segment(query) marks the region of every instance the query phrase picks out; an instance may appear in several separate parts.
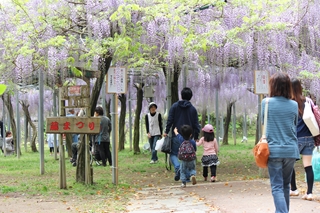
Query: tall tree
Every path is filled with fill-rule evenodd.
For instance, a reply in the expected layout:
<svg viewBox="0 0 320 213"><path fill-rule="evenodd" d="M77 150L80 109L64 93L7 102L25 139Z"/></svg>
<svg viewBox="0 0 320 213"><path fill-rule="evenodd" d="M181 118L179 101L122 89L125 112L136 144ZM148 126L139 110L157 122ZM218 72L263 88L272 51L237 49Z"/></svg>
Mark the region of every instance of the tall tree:
<svg viewBox="0 0 320 213"><path fill-rule="evenodd" d="M125 94L120 94L122 95L118 95L119 101L120 99L121 107L121 108L119 120L119 150L124 150L125 148L125 127L126 109L126 99L127 99Z"/></svg>
<svg viewBox="0 0 320 213"><path fill-rule="evenodd" d="M31 149L33 152L37 152L38 151L36 145L37 132L37 128L33 122L30 115L28 108L29 108L29 104L25 101L21 100L20 103L25 114L27 121L30 125L32 129L33 132L31 141L30 146L31 144Z"/></svg>
<svg viewBox="0 0 320 213"><path fill-rule="evenodd" d="M143 92L143 88L144 84L142 83L135 83L134 86L137 90L137 104L135 112L134 125L134 135L133 142L134 154L139 154L140 152L139 142L140 138L140 117L142 108Z"/></svg>
<svg viewBox="0 0 320 213"><path fill-rule="evenodd" d="M16 141L14 144L14 147L17 153L17 150L21 151L19 150L21 149L17 149L17 144L16 142L18 141L17 138L17 134L16 121L14 117L14 112L12 104L11 95L7 93L2 96L3 98L3 100L8 111L10 118L10 123L12 131L12 134L14 138L14 141Z"/></svg>

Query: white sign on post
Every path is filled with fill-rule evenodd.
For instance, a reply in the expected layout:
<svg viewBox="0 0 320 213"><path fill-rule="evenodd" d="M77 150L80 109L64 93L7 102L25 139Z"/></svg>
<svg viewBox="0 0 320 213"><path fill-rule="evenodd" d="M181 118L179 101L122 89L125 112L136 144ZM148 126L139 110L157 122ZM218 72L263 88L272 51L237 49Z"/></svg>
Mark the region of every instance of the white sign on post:
<svg viewBox="0 0 320 213"><path fill-rule="evenodd" d="M257 71L257 69L254 73L254 93L257 94L268 94L269 92L269 75L268 71Z"/></svg>
<svg viewBox="0 0 320 213"><path fill-rule="evenodd" d="M110 67L107 73L106 78L106 84L107 84L106 88L106 92L109 93L126 93L127 91L127 71L126 67Z"/></svg>

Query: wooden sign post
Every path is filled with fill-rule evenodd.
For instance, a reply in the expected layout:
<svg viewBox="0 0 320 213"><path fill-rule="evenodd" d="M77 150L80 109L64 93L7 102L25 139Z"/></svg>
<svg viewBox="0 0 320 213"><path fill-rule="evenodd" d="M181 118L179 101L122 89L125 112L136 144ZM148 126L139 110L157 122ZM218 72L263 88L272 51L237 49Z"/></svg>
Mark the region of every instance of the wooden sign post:
<svg viewBox="0 0 320 213"><path fill-rule="evenodd" d="M60 134L62 138L62 134L66 134L70 133L75 134L98 134L100 130L100 118L78 117L48 117L46 120L46 132L49 133ZM66 176L65 169L64 152L64 148L60 140L60 159L59 157L60 165L60 189L66 189ZM86 149L86 153L85 160L86 158L85 169L85 180L86 184L92 184L92 176L90 166L88 153L90 151ZM86 143L88 143L88 138L86 138Z"/></svg>
<svg viewBox="0 0 320 213"><path fill-rule="evenodd" d="M112 169L112 180L113 184L117 185L118 183L118 143L119 139L118 120L118 101L117 94L120 93L126 93L127 91L127 71L126 67L110 67L107 73L106 78L106 92L109 93L113 93L112 100L112 113L111 111L112 117L112 164L113 162Z"/></svg>
<svg viewBox="0 0 320 213"><path fill-rule="evenodd" d="M264 95L269 93L269 72L267 71L260 71L256 70L254 73L254 93L259 95L258 104L258 111L259 117L258 126L259 134L258 141L260 137L261 139L262 132L261 117L262 119L261 110L261 103L263 99ZM267 170L268 169L265 169L259 168L259 171L260 177L268 177Z"/></svg>
<svg viewBox="0 0 320 213"><path fill-rule="evenodd" d="M65 159L65 151L62 136L64 134L86 134L85 141L85 184L93 184L92 172L90 165L89 152L89 138L88 134L95 134L99 133L100 127L100 120L96 118L86 117L66 117L65 118L66 114L65 110L69 108L84 108L88 113L90 106L90 90L89 86L85 85L79 85L75 86L64 86L59 88L59 117L51 117L47 118L47 128L46 126L47 133L57 133L60 135L59 140L60 151L59 153L60 157L59 158L60 168L59 172L60 180L60 189L67 189L66 182Z"/></svg>

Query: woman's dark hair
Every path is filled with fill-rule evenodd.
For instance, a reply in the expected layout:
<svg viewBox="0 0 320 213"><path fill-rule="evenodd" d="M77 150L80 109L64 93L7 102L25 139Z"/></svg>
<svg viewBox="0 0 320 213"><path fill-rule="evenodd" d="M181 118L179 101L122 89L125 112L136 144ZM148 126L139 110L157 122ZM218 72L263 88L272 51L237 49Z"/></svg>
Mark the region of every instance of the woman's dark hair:
<svg viewBox="0 0 320 213"><path fill-rule="evenodd" d="M182 137L186 140L189 140L190 139L193 132L193 130L191 126L187 125L183 125L181 128L181 133Z"/></svg>
<svg viewBox="0 0 320 213"><path fill-rule="evenodd" d="M214 141L215 136L214 133L214 132L209 133L207 132L203 132L203 136L205 141L208 142Z"/></svg>
<svg viewBox="0 0 320 213"><path fill-rule="evenodd" d="M99 106L95 108L95 112L96 112L101 116L102 116L104 112L103 113L103 108L100 106Z"/></svg>
<svg viewBox="0 0 320 213"><path fill-rule="evenodd" d="M269 84L270 97L281 96L282 96L288 99L291 99L292 95L292 88L290 79L288 75L288 74L282 72L278 72L274 74L270 77Z"/></svg>
<svg viewBox="0 0 320 213"><path fill-rule="evenodd" d="M294 78L292 80L291 78L292 90L292 99L296 101L298 104L299 111L299 115L301 116L303 115L304 103L306 99L302 94L302 87L301 83L298 79Z"/></svg>
<svg viewBox="0 0 320 213"><path fill-rule="evenodd" d="M8 137L11 133L12 135L11 131L7 131L6 133L6 137Z"/></svg>
<svg viewBox="0 0 320 213"><path fill-rule="evenodd" d="M183 88L181 92L181 96L182 100L185 100L190 101L193 95L192 90L190 88L186 87L184 88Z"/></svg>

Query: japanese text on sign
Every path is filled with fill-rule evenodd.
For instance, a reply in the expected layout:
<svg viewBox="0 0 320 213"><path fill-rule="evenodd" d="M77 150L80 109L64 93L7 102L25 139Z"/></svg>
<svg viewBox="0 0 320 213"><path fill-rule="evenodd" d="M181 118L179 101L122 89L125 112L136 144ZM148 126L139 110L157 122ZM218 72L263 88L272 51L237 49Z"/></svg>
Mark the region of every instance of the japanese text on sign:
<svg viewBox="0 0 320 213"><path fill-rule="evenodd" d="M126 93L127 87L127 69L124 67L110 67L108 71L106 81L107 86L106 87L107 93Z"/></svg>
<svg viewBox="0 0 320 213"><path fill-rule="evenodd" d="M64 99L66 99L70 97L71 96L81 97L85 98L89 98L90 94L90 88L86 85L79 85L77 86L65 86L61 87L60 92L61 97Z"/></svg>
<svg viewBox="0 0 320 213"><path fill-rule="evenodd" d="M69 87L68 88L68 95L70 96L71 95L75 95L80 96L81 94L81 86L71 86Z"/></svg>
<svg viewBox="0 0 320 213"><path fill-rule="evenodd" d="M269 75L268 71L255 71L254 74L255 76L254 80L254 84L255 94L268 94L269 90Z"/></svg>
<svg viewBox="0 0 320 213"><path fill-rule="evenodd" d="M100 118L95 118L75 117L49 117L51 118L47 118L46 123L47 123L46 130L47 133L66 133L91 134L95 134L99 133L100 129Z"/></svg>

